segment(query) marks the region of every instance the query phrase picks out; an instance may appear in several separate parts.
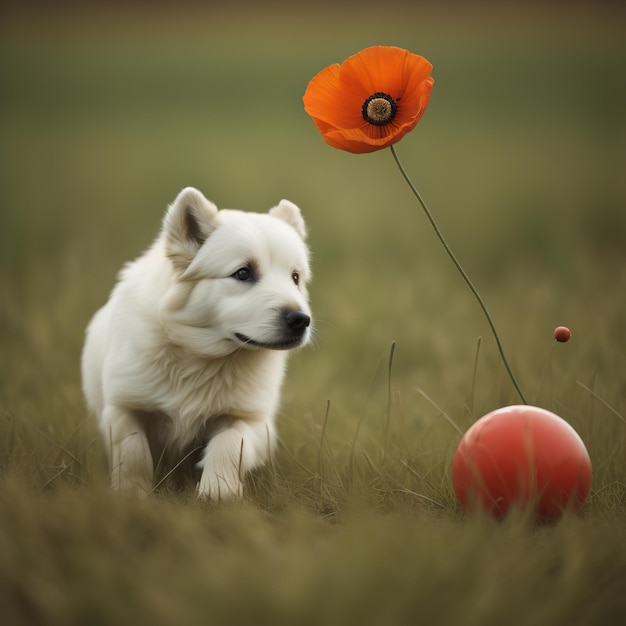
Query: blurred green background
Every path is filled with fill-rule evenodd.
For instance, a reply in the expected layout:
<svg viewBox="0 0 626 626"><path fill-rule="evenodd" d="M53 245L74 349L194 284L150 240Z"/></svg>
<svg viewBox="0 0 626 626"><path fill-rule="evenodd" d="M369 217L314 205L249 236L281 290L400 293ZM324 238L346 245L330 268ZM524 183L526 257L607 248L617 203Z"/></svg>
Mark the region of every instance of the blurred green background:
<svg viewBox="0 0 626 626"><path fill-rule="evenodd" d="M353 432L357 416L367 410L378 416L387 399L386 364L392 340L397 342L393 381L409 413L419 421L434 410L415 389L419 387L460 422L517 398L502 369L482 313L446 257L387 151L355 156L326 146L300 102L309 79L324 67L373 44L396 44L427 57L434 65L435 86L429 109L417 128L397 146L401 159L429 204L444 233L489 306L511 363L529 399L558 407L559 395L586 394L574 384L580 379L621 411L625 409L626 163L626 56L624 11L610 3L386 3L230 3L120 3L4 5L0 43L2 165L0 195L0 282L3 402L11 414L26 414L40 422L83 419L78 364L85 323L108 295L121 264L139 254L156 236L165 207L185 185L195 185L220 206L265 211L285 196L300 205L309 224L315 276L311 291L317 331L316 344L293 357L285 395L283 429L308 414L320 421L328 398L334 407L332 423ZM575 338L566 346L553 347L552 330L558 323L571 326ZM484 337L475 368L478 337Z"/></svg>

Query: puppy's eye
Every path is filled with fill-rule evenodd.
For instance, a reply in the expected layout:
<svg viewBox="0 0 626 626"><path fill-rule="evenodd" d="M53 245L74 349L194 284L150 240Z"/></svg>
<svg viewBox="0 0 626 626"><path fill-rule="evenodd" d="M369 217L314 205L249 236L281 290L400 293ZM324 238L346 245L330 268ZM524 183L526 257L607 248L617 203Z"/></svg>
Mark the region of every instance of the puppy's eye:
<svg viewBox="0 0 626 626"><path fill-rule="evenodd" d="M232 276L232 277L240 281L245 282L253 280L253 275L250 267L246 266L238 269Z"/></svg>
<svg viewBox="0 0 626 626"><path fill-rule="evenodd" d="M295 270L292 274L292 279L295 285L297 286L299 285L300 277L299 273L296 271Z"/></svg>

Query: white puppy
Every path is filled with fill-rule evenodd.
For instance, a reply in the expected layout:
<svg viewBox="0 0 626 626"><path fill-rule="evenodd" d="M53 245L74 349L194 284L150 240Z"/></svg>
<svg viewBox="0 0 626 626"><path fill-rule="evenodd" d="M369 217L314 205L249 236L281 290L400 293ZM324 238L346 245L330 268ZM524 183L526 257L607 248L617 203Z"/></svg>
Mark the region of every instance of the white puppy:
<svg viewBox="0 0 626 626"><path fill-rule="evenodd" d="M152 490L155 465L163 452L182 458L190 447L204 446L198 495L214 499L240 496L245 473L266 461L275 441L274 415L277 410L288 350L306 344L311 335L311 318L306 287L310 274L305 225L297 206L284 199L266 214L218 209L194 188L185 188L168 209L159 236L143 256L125 266L107 304L96 313L88 328L82 359L83 386L88 405L96 413L108 454L112 487L146 493Z"/></svg>

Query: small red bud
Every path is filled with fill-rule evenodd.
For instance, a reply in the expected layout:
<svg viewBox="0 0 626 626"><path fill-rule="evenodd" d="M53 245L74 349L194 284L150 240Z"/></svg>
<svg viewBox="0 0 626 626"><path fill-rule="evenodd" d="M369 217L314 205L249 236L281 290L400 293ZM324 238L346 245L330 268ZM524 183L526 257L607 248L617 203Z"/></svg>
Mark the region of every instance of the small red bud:
<svg viewBox="0 0 626 626"><path fill-rule="evenodd" d="M572 334L569 328L562 326L558 326L554 331L554 337L556 341L561 342L567 342L571 338Z"/></svg>

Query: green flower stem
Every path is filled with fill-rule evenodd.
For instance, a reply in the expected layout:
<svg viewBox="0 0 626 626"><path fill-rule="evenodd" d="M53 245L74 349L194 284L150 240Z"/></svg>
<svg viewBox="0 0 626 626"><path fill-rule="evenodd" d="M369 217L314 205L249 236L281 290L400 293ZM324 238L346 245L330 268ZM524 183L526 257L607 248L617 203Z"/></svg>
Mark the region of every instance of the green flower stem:
<svg viewBox="0 0 626 626"><path fill-rule="evenodd" d="M526 400L513 374L505 355L502 345L495 327L490 315L481 297L445 239L424 200L419 192L412 182L399 159L394 144L390 148L395 161L402 175L422 207L430 223L443 247L459 272L478 302L486 318L494 337L501 357L508 374L513 384L523 403L527 404Z"/></svg>

